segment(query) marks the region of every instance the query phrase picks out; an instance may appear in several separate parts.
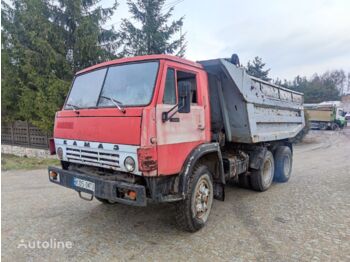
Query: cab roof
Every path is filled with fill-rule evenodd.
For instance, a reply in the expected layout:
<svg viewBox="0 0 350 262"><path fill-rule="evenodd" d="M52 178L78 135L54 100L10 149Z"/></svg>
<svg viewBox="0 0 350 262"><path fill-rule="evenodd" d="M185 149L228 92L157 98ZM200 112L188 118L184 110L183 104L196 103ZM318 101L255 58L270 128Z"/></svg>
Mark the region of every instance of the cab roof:
<svg viewBox="0 0 350 262"><path fill-rule="evenodd" d="M168 60L180 63L198 68L203 69L202 65L198 63L182 58L176 56L168 55L160 54L162 55L151 55L139 56L116 59L97 64L84 69L77 72L76 75L88 72L96 69L105 67L113 65L126 63L130 62L134 62L152 60Z"/></svg>

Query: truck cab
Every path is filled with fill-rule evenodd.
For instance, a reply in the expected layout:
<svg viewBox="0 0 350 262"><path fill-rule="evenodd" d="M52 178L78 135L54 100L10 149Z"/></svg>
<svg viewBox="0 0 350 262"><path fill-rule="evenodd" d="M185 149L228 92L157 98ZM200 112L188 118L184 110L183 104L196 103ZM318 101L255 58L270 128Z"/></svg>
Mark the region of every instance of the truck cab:
<svg viewBox="0 0 350 262"><path fill-rule="evenodd" d="M125 172L138 176L164 176L178 174L181 170L184 159L193 148L200 144L210 141L210 127L209 114L207 81L205 73L199 64L181 59L181 64L176 57L160 55L116 60L91 67L77 73L63 108L56 116L54 131L54 138L56 150L63 162L87 165L116 171ZM181 110L182 102L179 96L179 86L189 88L189 107L186 112ZM168 155L172 155L172 162L168 161Z"/></svg>
<svg viewBox="0 0 350 262"><path fill-rule="evenodd" d="M345 118L346 113L345 113L343 108L337 108L336 111L336 116L335 118L337 123L339 124L340 128L342 128L346 126L347 126L347 122Z"/></svg>
<svg viewBox="0 0 350 262"><path fill-rule="evenodd" d="M84 69L76 74L62 110L56 113L54 129L54 142L52 146L62 164L62 168L49 167L49 177L50 181L76 190L81 198L88 200L95 198L105 203L121 203L146 207L147 201L164 202L178 201L185 198L184 176L178 176L186 167L189 157L201 155L192 153L202 145L211 145L208 150L218 149L218 144L210 144L210 113L208 97L207 76L200 64L164 54L114 60Z"/></svg>

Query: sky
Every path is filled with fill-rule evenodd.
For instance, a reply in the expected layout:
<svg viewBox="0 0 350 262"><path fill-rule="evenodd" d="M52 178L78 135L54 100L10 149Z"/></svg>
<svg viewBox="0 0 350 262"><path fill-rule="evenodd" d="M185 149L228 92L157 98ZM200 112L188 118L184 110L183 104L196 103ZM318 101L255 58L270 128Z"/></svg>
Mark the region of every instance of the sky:
<svg viewBox="0 0 350 262"><path fill-rule="evenodd" d="M248 60L252 60L256 56L261 57L270 70L270 77L291 80L297 75L311 77L315 72L320 73L334 69L343 69L350 73L350 0L255 0L168 0L166 5L176 4L173 14L174 19L185 16L183 30L186 34L187 45L186 58L194 61L226 57L230 57L233 52L238 54L242 64L246 64ZM121 19L130 17L125 0L119 0L120 4L112 20L107 22L108 26L113 23L117 29ZM103 4L110 4L113 0L103 0Z"/></svg>

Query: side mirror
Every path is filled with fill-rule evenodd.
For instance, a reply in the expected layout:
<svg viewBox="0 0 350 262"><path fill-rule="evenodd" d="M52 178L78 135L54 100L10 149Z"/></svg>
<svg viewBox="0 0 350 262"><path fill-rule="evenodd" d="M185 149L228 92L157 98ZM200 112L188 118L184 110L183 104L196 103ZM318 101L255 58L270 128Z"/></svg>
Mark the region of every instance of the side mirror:
<svg viewBox="0 0 350 262"><path fill-rule="evenodd" d="M191 98L191 84L188 82L179 82L178 87L178 97L179 95L178 112L180 113L188 113L190 112Z"/></svg>

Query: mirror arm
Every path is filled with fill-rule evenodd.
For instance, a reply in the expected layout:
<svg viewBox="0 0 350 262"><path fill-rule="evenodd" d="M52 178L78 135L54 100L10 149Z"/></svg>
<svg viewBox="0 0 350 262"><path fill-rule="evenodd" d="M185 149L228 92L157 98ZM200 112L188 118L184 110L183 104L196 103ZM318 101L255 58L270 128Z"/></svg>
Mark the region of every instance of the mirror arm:
<svg viewBox="0 0 350 262"><path fill-rule="evenodd" d="M184 103L184 102L183 100L182 106L178 108L177 108L179 104L178 103L168 111L167 112L163 112L162 115L162 121L165 122L169 120L181 109L185 106ZM176 108L178 109L174 112L169 116L168 116L170 112L174 110ZM183 99L184 101L184 98Z"/></svg>
<svg viewBox="0 0 350 262"><path fill-rule="evenodd" d="M184 105L183 105L177 109L173 114L170 114L172 115L168 117L168 120L170 120L178 111L184 107Z"/></svg>

